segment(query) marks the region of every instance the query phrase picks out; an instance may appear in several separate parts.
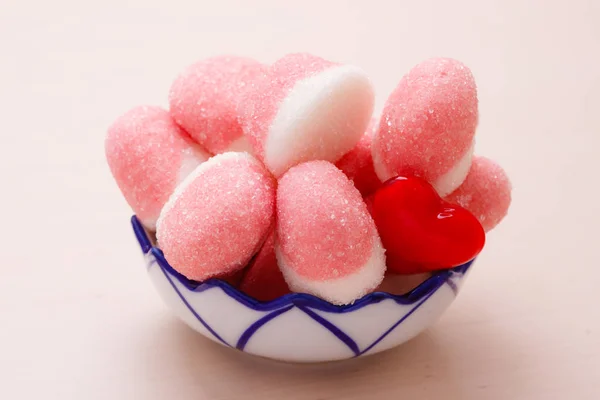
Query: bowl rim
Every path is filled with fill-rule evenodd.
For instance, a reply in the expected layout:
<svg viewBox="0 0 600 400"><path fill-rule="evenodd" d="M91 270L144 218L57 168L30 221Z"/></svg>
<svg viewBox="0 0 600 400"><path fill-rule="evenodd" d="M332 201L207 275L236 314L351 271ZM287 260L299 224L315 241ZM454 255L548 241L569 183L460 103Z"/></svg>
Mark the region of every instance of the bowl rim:
<svg viewBox="0 0 600 400"><path fill-rule="evenodd" d="M476 258L454 268L434 272L429 278L407 293L398 295L387 292L371 292L349 304L343 305L337 305L310 294L304 293L290 293L269 301L260 301L242 292L227 282L216 278L212 278L202 282L190 280L175 270L167 261L162 250L153 245L145 229L137 217L133 215L130 220L135 236L142 251L145 256L151 255L154 259L147 265L148 270L156 263L163 271L176 279L188 290L194 292L202 292L212 288L218 287L230 297L247 307L260 312L277 310L291 305L310 308L322 311L339 314L354 311L363 307L390 299L401 305L410 305L425 301L429 297L433 295L441 286L447 283L454 293L457 294L458 288L451 278L464 275L472 265Z"/></svg>

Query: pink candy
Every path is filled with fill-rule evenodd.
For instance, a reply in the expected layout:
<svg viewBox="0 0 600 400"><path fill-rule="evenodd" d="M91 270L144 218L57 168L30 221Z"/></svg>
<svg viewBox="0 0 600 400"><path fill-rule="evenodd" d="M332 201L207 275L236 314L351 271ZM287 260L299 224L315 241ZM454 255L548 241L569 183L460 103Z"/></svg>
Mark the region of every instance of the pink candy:
<svg viewBox="0 0 600 400"><path fill-rule="evenodd" d="M414 67L401 81L386 103L379 126L372 145L374 165L378 176L383 181L402 174L415 175L425 179L433 185L441 196L447 195L459 186L465 178L470 166L474 135L478 120L478 106L476 85L469 69L460 62L450 59L430 59Z"/></svg>
<svg viewBox="0 0 600 400"><path fill-rule="evenodd" d="M269 301L293 291L313 294L336 305L350 304L373 290L404 294L429 278L431 274L399 275L386 274L386 254L370 210L398 210L398 201L372 204L373 195L385 180L401 175L414 175L430 182L447 202L458 204L474 214L487 232L495 227L506 215L511 202L511 184L502 168L489 159L472 156L478 117L477 89L471 71L457 60L437 58L418 64L404 76L385 104L380 120L373 120L374 92L368 77L357 67L333 63L309 54L288 54L269 67L248 58L229 56L214 57L195 63L178 76L171 87L168 111L155 107L138 107L121 116L108 130L105 146L110 169L126 199L146 228L156 231L157 243L174 269L191 280L222 279L260 301ZM407 237L400 237L392 224L391 237L399 241L385 241L390 253L415 238L413 223ZM432 254L426 234L410 247L423 245L425 254ZM386 239L383 230L388 220L378 221L381 234Z"/></svg>
<svg viewBox="0 0 600 400"><path fill-rule="evenodd" d="M228 56L221 56L204 60L190 66L174 81L170 93L170 112L174 119L199 143L214 154L230 151L242 151L250 149L238 120L237 111L238 104L244 93L264 72L264 66L256 61L248 58Z"/></svg>
<svg viewBox="0 0 600 400"><path fill-rule="evenodd" d="M335 162L354 147L364 132L370 120L374 101L374 93L370 81L358 67L338 65L308 54L291 54L280 59L269 68L267 75L245 99L240 105L240 116L246 134L253 147L255 153L275 176L280 176L289 168L302 162L319 159Z"/></svg>
<svg viewBox="0 0 600 400"><path fill-rule="evenodd" d="M474 157L471 168L464 183L455 191L445 198L447 201L458 204L468 210L476 216L482 225L486 232L494 228L507 214L511 201L511 184L504 170L492 160L482 157Z"/></svg>
<svg viewBox="0 0 600 400"><path fill-rule="evenodd" d="M219 154L195 169L177 189L163 208L157 223L157 240L168 261L176 270L190 279L202 281L211 277L230 274L244 267L259 248L274 222L275 181L258 161L248 154L243 152Z"/></svg>
<svg viewBox="0 0 600 400"><path fill-rule="evenodd" d="M312 161L293 167L280 179L277 194L277 212L278 244L276 248L279 265L291 289L295 291L311 293L336 304L350 303L377 287L382 280L386 268L384 251L374 223L359 192L342 172L327 161Z"/></svg>
<svg viewBox="0 0 600 400"><path fill-rule="evenodd" d="M371 148L372 139L377 128L377 120L371 120L367 130L354 148L337 162L336 165L354 184L356 188L360 191L363 196L368 196L381 186L381 182L377 176L374 169Z"/></svg>
<svg viewBox="0 0 600 400"><path fill-rule="evenodd" d="M167 111L157 107L146 106L134 108L116 120L108 130L105 142L105 153L111 171L126 200L138 217L147 228L154 230L156 221L162 208L177 185L198 165L208 159L209 155L189 138L173 121Z"/></svg>

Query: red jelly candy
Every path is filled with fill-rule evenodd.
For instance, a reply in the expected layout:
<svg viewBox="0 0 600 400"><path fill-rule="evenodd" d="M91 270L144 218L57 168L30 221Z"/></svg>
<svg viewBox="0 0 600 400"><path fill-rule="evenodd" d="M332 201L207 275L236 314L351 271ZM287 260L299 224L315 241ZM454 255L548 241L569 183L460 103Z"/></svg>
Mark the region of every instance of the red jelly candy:
<svg viewBox="0 0 600 400"><path fill-rule="evenodd" d="M232 286L237 287L238 287L244 276L244 274L245 270L243 269L224 275L216 276L215 278L219 279L228 283Z"/></svg>
<svg viewBox="0 0 600 400"><path fill-rule="evenodd" d="M411 274L455 267L471 260L481 251L485 243L485 233L477 218L464 208L444 201L430 184L424 180L416 177L397 177L388 181L373 195L372 214L385 249L388 270L400 274Z"/></svg>
<svg viewBox="0 0 600 400"><path fill-rule="evenodd" d="M269 301L291 292L277 264L274 246L275 244L275 235L273 232L266 241L259 252L250 264L242 281L240 286L240 290L249 295L261 301Z"/></svg>

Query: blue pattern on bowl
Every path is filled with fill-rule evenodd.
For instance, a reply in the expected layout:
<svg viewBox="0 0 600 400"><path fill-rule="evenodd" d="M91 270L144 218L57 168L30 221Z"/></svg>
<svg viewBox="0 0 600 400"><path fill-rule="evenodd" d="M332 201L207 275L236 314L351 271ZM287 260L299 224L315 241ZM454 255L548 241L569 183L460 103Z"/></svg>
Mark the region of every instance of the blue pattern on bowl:
<svg viewBox="0 0 600 400"><path fill-rule="evenodd" d="M191 281L173 269L165 258L163 252L152 244L139 220L133 215L131 222L135 235L146 258L147 268L160 268L161 272L181 301L198 322L221 344L244 351L250 339L268 323L294 309L299 310L344 344L356 357L368 352L385 338L414 313L433 295L446 284L456 294L458 290L454 280L460 280L471 266L474 260L455 268L438 272L414 289L402 296L383 292L376 292L368 294L349 305L337 306L310 294L298 293L291 293L268 302L261 302L241 292L226 282L216 279L210 279L204 282ZM186 295L208 291L219 288L229 297L248 309L260 312L261 316L243 330L235 343L228 343L194 308ZM334 314L345 314L359 310L369 305L376 304L389 299L400 305L413 306L407 313L403 315L391 326L380 334L372 343L361 349L356 340L335 324L327 319L319 311Z"/></svg>

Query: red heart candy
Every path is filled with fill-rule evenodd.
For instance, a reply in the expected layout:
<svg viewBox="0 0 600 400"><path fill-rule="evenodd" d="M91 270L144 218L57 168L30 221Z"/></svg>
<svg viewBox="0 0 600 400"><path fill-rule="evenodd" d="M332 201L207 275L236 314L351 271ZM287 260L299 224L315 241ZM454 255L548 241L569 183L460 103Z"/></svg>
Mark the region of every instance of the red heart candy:
<svg viewBox="0 0 600 400"><path fill-rule="evenodd" d="M416 177L397 177L388 181L373 195L372 214L386 252L387 265L390 272L401 274L411 274L455 267L471 260L481 251L485 243L485 233L477 218L464 208L444 201L430 184L424 180Z"/></svg>

